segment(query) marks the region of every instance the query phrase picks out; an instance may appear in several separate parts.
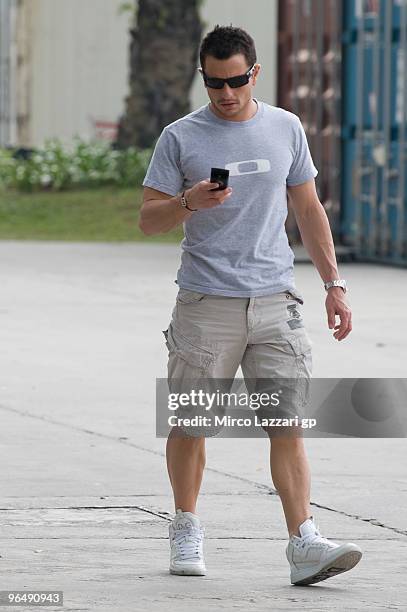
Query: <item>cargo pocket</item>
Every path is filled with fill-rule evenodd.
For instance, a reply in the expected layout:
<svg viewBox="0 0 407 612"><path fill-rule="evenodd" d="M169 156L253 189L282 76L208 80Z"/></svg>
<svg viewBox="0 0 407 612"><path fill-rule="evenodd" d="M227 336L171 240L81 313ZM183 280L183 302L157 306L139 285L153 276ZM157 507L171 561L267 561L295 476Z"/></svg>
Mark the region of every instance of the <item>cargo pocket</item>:
<svg viewBox="0 0 407 612"><path fill-rule="evenodd" d="M292 350L296 357L298 376L304 376L308 377L311 373L312 369L312 343L304 329L298 334L288 335L286 338Z"/></svg>
<svg viewBox="0 0 407 612"><path fill-rule="evenodd" d="M297 386L300 398L300 404L302 408L308 404L310 395L310 382L312 375L312 343L304 329L301 334L295 335L287 336L287 340L295 356L296 361L297 379L298 377Z"/></svg>
<svg viewBox="0 0 407 612"><path fill-rule="evenodd" d="M201 340L189 339L171 323L164 333L169 352L168 365L168 386L171 393L183 394L200 393L213 392L210 368L215 361L215 352L201 346ZM198 425L186 425L181 422L180 427L188 436L215 436L223 428L210 419L201 425L198 418ZM177 417L191 419L195 417L209 417L214 416L199 404L187 402L177 407Z"/></svg>
<svg viewBox="0 0 407 612"><path fill-rule="evenodd" d="M179 329L170 324L167 330L163 331L169 353L168 373L170 377L190 378L203 377L208 375L208 370L215 360L215 356L214 352L201 346L196 340L187 338Z"/></svg>

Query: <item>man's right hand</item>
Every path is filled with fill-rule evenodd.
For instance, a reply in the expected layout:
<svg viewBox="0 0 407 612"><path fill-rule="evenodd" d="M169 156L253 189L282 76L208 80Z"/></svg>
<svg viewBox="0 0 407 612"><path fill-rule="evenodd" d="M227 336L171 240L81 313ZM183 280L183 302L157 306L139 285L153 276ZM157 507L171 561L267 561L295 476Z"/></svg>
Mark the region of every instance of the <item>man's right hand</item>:
<svg viewBox="0 0 407 612"><path fill-rule="evenodd" d="M217 191L216 189L219 185L219 183L212 183L209 178L195 184L192 188L185 190L185 196L190 208L201 209L207 209L215 207L223 203L226 199L230 197L232 193L232 187L225 188L227 189Z"/></svg>

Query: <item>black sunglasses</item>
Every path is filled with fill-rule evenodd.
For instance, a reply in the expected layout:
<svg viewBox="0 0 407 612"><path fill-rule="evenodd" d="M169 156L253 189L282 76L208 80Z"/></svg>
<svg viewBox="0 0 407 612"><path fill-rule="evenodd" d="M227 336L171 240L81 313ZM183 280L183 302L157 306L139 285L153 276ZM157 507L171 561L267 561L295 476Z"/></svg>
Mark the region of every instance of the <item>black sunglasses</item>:
<svg viewBox="0 0 407 612"><path fill-rule="evenodd" d="M222 89L226 82L231 88L237 88L246 85L249 81L255 68L255 64L244 74L224 79L220 78L212 77L208 77L205 73L202 68L198 68L199 72L202 74L205 85L210 88L217 89Z"/></svg>

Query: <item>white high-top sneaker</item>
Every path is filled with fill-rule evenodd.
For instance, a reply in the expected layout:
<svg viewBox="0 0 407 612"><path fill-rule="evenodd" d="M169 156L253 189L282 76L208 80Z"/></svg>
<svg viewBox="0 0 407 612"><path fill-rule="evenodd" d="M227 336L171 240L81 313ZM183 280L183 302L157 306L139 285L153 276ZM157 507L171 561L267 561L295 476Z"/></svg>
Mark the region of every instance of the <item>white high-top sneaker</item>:
<svg viewBox="0 0 407 612"><path fill-rule="evenodd" d="M286 554L291 570L291 583L297 585L306 585L315 583L351 569L360 561L362 554L360 547L353 543L338 544L322 537L311 516L299 526L300 537L291 534L286 550Z"/></svg>
<svg viewBox="0 0 407 612"><path fill-rule="evenodd" d="M184 575L206 575L206 569L204 561L203 550L204 527L202 526L198 517L194 513L177 509L176 514L173 520L169 525L169 536L171 549L169 570L171 574Z"/></svg>

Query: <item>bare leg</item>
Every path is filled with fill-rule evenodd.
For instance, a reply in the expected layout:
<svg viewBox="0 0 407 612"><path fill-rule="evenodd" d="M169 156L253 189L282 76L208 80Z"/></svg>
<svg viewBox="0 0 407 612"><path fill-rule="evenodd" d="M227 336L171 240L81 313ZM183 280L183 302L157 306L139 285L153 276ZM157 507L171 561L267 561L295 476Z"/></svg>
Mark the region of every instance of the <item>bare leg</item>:
<svg viewBox="0 0 407 612"><path fill-rule="evenodd" d="M278 436L270 438L271 447L270 452L270 463L272 479L281 499L288 529L289 535L299 535L298 526L312 515L310 504L310 470L302 437Z"/></svg>
<svg viewBox="0 0 407 612"><path fill-rule="evenodd" d="M205 446L205 437L192 437L181 435L180 428L173 427L167 440L166 450L167 466L174 497L175 511L179 508L183 511L187 511L195 513L197 500L201 484L206 461Z"/></svg>

